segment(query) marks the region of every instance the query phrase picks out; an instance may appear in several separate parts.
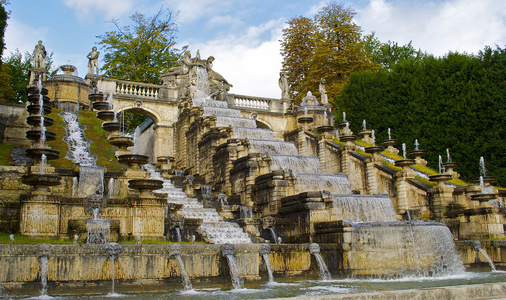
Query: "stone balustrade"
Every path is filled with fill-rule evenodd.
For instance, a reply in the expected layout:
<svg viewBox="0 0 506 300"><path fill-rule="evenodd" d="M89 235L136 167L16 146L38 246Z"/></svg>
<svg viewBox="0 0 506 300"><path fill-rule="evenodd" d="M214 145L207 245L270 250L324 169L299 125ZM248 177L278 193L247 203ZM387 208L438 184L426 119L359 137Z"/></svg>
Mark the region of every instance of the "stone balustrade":
<svg viewBox="0 0 506 300"><path fill-rule="evenodd" d="M235 108L239 109L244 108L261 111L280 112L284 113L288 108L288 103L280 99L259 97L242 95L234 94L229 94L229 101L228 99L229 108Z"/></svg>
<svg viewBox="0 0 506 300"><path fill-rule="evenodd" d="M99 83L99 89L106 93L113 93L113 95L122 95L126 96L139 97L145 99L150 99L157 100L161 98L160 91L164 86L145 83L136 82L113 79L107 78L102 78Z"/></svg>

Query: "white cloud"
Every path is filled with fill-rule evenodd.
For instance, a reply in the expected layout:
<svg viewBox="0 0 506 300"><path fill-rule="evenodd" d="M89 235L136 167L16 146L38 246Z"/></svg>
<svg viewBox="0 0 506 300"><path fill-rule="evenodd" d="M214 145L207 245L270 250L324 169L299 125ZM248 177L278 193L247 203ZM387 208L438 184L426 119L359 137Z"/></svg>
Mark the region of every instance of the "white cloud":
<svg viewBox="0 0 506 300"><path fill-rule="evenodd" d="M228 11L234 6L234 2L230 0L186 0L182 1L178 0L165 0L164 2L171 10L175 11L179 11L178 20L183 23L188 23L192 22L196 20L209 20L216 16Z"/></svg>
<svg viewBox="0 0 506 300"><path fill-rule="evenodd" d="M399 1L375 0L370 0L366 7L357 11L357 24L361 25L365 35L374 30L378 38L384 42L390 40L404 44L412 40L414 46L430 53L440 56L452 51L474 53L483 49L485 45L493 46L497 44L503 47L506 43L506 1L498 0L450 0L439 2L430 1L422 2L411 1L407 3Z"/></svg>
<svg viewBox="0 0 506 300"><path fill-rule="evenodd" d="M203 58L213 55L216 59L213 64L213 69L229 81L233 86L230 92L233 93L266 97L279 98L281 94L278 84L279 74L281 67L282 58L280 54L280 47L279 40L281 37L281 30L284 20L272 20L259 26L255 26L249 27L241 36L231 36L222 39L209 41L201 44L192 44L193 56L198 48L202 57ZM268 39L264 40L260 37L267 35L269 35Z"/></svg>
<svg viewBox="0 0 506 300"><path fill-rule="evenodd" d="M14 18L10 18L5 32L5 40L7 51L4 52L4 56L8 56L10 52L14 52L18 48L22 55L27 51L31 53L33 50L38 40L42 40L45 41L49 30L48 28L41 26L37 26L35 29L26 24L21 22Z"/></svg>
<svg viewBox="0 0 506 300"><path fill-rule="evenodd" d="M77 18L82 21L93 21L93 17L98 15L101 16L105 16L105 18L109 20L114 18L118 18L130 12L134 5L134 0L63 0L63 4L68 7L74 10Z"/></svg>

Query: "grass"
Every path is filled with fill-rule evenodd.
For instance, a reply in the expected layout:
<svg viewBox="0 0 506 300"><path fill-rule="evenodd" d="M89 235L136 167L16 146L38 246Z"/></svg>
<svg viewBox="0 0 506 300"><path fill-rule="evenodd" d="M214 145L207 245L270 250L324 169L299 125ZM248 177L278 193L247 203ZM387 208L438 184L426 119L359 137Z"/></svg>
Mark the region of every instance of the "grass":
<svg viewBox="0 0 506 300"><path fill-rule="evenodd" d="M14 235L14 239L13 244L39 244L43 243L54 244L71 244L74 242L72 241L66 241L53 238L46 237L44 238L38 238L23 236L19 233L15 233ZM1 232L0 235L0 244L9 244L10 240L10 236L9 238L10 233Z"/></svg>
<svg viewBox="0 0 506 300"><path fill-rule="evenodd" d="M401 156L395 154L387 150L383 150L385 151L381 152L382 155L395 160L402 160L405 159Z"/></svg>
<svg viewBox="0 0 506 300"><path fill-rule="evenodd" d="M395 171L398 171L402 170L402 167L396 166L395 165L390 163L385 160L385 161L382 162L383 165L386 166L391 169Z"/></svg>
<svg viewBox="0 0 506 300"><path fill-rule="evenodd" d="M24 236L18 233L14 233L14 239L13 244L27 244L29 245L45 243L50 244L73 244L73 240L60 240L56 238L39 238ZM142 244L172 244L177 242L155 240L157 239L145 239L147 240L142 240ZM10 233L4 232L0 232L0 244L9 244L10 240ZM135 240L125 240L117 243L126 245L131 244L135 244L138 242ZM192 242L180 242L180 244L192 244ZM196 242L196 244L205 244L207 243L201 242ZM79 244L83 244L81 241Z"/></svg>
<svg viewBox="0 0 506 300"><path fill-rule="evenodd" d="M341 142L336 136L333 140L333 142L334 142L339 145L343 146L347 143L344 142Z"/></svg>
<svg viewBox="0 0 506 300"><path fill-rule="evenodd" d="M430 175L436 175L440 174L436 171L426 166L421 165L417 164L416 164L412 166L412 168L417 170L425 174Z"/></svg>
<svg viewBox="0 0 506 300"><path fill-rule="evenodd" d="M429 180L425 178L418 176L414 177L419 181L428 185L432 186L436 186L437 184L438 183Z"/></svg>
<svg viewBox="0 0 506 300"><path fill-rule="evenodd" d="M370 144L362 140L358 140L354 142L356 142L356 144L358 144L359 146L366 147L370 147L373 145L371 144Z"/></svg>
<svg viewBox="0 0 506 300"><path fill-rule="evenodd" d="M5 165L9 165L10 156L11 148L12 150L12 145L0 143L0 165L7 166Z"/></svg>
<svg viewBox="0 0 506 300"><path fill-rule="evenodd" d="M107 133L101 126L102 121L96 117L96 112L88 111L80 111L79 123L87 128L84 133L86 138L92 141L90 146L90 150L97 158L97 165L107 167L108 170L118 171L122 170L115 156L115 148L107 141Z"/></svg>

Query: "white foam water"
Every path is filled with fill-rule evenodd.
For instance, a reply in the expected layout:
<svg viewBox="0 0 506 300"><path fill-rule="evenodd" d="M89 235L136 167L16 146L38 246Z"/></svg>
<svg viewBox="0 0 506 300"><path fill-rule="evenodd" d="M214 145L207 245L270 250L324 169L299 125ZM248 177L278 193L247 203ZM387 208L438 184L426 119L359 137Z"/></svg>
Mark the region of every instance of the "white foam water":
<svg viewBox="0 0 506 300"><path fill-rule="evenodd" d="M349 220L353 222L395 222L397 219L391 200L386 194L370 195L340 195L332 194L331 196L338 220Z"/></svg>

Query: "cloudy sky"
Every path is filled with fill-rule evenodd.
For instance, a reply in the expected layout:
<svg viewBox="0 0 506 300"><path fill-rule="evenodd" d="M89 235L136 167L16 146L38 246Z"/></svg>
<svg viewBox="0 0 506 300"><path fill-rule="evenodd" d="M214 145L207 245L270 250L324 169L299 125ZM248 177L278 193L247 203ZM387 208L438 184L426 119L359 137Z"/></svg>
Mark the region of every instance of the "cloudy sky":
<svg viewBox="0 0 506 300"><path fill-rule="evenodd" d="M193 57L199 48L201 57L215 56L214 69L234 85L231 93L279 98L281 92L277 84L281 63L280 47L281 31L288 19L298 16L312 17L319 8L325 5L327 1L291 0L96 0L11 0L7 8L11 13L5 36L7 49L4 56L15 50L32 52L38 40L42 40L48 51L53 53L55 64L62 65L69 61L78 68L79 76L84 77L87 70L87 54L99 40L95 37L115 28L108 20L119 19L120 25L127 25L129 16L138 11L148 16L153 15L162 6L178 13L176 20L179 24L178 46L188 45ZM413 46L441 57L450 51L476 53L486 45L506 47L506 0L346 0L338 2L354 9L357 13L355 20L362 28L364 35L374 31L379 39L385 42L389 40L404 44L412 40Z"/></svg>

